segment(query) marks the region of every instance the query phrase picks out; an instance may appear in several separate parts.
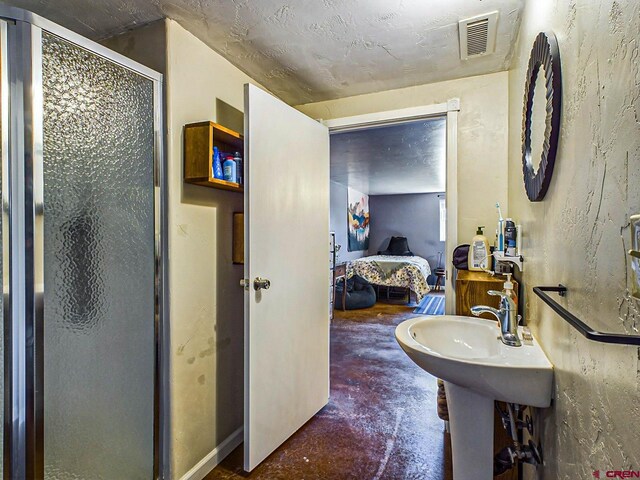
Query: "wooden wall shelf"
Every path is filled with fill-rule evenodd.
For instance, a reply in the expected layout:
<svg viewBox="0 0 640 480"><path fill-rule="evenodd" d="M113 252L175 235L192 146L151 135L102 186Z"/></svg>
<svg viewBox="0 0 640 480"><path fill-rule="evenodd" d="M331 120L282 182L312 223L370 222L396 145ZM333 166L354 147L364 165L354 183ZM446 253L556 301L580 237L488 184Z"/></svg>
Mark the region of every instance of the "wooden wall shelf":
<svg viewBox="0 0 640 480"><path fill-rule="evenodd" d="M209 121L184 125L184 180L188 183L214 188L238 192L244 192L243 186L238 184L214 178L212 174L212 160L214 146L224 152L232 153L238 151L244 160L244 141L242 135L216 123Z"/></svg>

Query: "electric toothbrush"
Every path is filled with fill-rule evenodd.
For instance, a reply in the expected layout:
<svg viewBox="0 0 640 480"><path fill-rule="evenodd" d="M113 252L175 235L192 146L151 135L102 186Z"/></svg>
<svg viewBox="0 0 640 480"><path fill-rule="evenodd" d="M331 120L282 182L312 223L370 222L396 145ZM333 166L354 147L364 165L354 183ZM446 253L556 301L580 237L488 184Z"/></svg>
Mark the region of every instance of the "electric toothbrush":
<svg viewBox="0 0 640 480"><path fill-rule="evenodd" d="M498 251L503 252L505 251L504 244L504 220L502 215L500 206L499 202L496 202L496 207L498 211L499 216L498 227Z"/></svg>

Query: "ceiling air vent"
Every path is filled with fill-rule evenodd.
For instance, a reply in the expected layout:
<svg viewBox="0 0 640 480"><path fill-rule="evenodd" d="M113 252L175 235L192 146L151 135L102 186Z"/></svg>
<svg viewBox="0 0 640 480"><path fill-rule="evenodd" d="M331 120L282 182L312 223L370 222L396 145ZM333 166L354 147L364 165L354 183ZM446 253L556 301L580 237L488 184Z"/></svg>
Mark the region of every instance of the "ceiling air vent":
<svg viewBox="0 0 640 480"><path fill-rule="evenodd" d="M497 11L462 20L459 21L459 31L460 51L461 59L465 60L471 58L485 55L493 53L495 49L496 32L497 28L498 12Z"/></svg>

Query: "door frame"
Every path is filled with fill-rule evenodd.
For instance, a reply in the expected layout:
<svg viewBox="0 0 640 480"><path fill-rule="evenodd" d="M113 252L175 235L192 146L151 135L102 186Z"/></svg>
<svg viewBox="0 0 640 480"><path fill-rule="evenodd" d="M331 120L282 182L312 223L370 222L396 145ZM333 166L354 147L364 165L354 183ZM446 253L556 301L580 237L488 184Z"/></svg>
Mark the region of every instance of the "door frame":
<svg viewBox="0 0 640 480"><path fill-rule="evenodd" d="M4 375L4 478L41 478L44 470L43 363L44 359L43 318L44 275L42 270L43 246L43 109L42 86L42 31L48 32L148 79L153 82L154 174L154 235L155 277L154 320L153 465L153 479L168 478L169 456L168 360L169 356L168 328L169 300L168 291L167 184L166 159L164 151L163 75L149 68L27 10L0 5L0 42L2 46L2 163L3 275L5 284L4 323L5 334Z"/></svg>
<svg viewBox="0 0 640 480"><path fill-rule="evenodd" d="M444 103L420 106L331 119L322 120L323 124L329 128L329 133L353 131L379 126L390 126L433 117L446 117L446 188L445 194L446 218L445 263L445 314L455 314L455 293L453 286L452 264L449 262L458 243L458 206L457 183L457 131L458 113L460 109L460 99L453 98Z"/></svg>

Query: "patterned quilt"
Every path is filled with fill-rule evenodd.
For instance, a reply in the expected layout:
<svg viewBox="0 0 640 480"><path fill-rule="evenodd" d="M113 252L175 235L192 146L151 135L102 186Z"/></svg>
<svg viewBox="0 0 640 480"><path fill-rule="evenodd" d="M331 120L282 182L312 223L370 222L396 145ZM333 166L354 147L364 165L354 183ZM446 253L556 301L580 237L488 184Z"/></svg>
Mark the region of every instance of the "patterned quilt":
<svg viewBox="0 0 640 480"><path fill-rule="evenodd" d="M362 277L372 284L408 288L416 294L418 303L429 292L428 277L431 273L430 266L426 259L418 256L398 256L376 255L350 261L347 265L347 276L350 277L356 274Z"/></svg>

